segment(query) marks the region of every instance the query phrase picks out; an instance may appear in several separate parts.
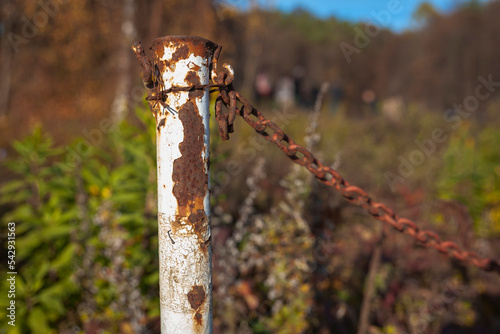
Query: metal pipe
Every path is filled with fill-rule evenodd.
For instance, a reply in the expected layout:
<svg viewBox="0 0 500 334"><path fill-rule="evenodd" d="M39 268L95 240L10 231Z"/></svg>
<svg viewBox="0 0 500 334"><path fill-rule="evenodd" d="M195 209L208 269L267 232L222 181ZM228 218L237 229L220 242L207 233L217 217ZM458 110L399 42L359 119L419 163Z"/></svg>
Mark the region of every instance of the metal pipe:
<svg viewBox="0 0 500 334"><path fill-rule="evenodd" d="M157 128L158 220L160 271L161 332L186 334L195 333L212 333L211 232L210 228L209 187L209 95L208 88L188 91L171 91L154 109ZM157 39L153 42L152 50L155 54L157 68L151 68L161 89L165 90L172 87L189 87L195 85L205 85L209 83L211 63L216 44L200 37L182 36L170 36Z"/></svg>

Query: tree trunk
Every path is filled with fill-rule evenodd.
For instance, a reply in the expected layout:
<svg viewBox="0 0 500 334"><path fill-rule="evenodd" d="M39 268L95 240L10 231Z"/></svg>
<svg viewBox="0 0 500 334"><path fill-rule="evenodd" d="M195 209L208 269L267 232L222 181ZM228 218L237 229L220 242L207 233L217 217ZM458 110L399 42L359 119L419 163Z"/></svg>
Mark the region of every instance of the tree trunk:
<svg viewBox="0 0 500 334"><path fill-rule="evenodd" d="M121 29L122 35L122 42L120 46L117 58L118 62L118 83L116 88L115 95L111 108L111 112L114 123L118 123L126 117L129 106L128 98L131 87L131 59L130 46L136 38L135 11L135 0L124 0L123 7L123 17Z"/></svg>
<svg viewBox="0 0 500 334"><path fill-rule="evenodd" d="M7 32L11 31L12 24L10 19L8 18L3 22L4 26L4 32L2 35L0 46L0 58L1 62L0 69L0 119L6 117L8 111L11 87L12 65L13 51L11 47L7 38Z"/></svg>

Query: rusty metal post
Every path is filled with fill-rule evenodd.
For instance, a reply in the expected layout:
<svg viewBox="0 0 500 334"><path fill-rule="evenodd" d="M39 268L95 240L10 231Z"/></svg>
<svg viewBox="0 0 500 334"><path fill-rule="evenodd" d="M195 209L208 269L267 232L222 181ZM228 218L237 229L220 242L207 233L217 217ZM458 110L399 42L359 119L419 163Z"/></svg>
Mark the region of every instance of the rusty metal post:
<svg viewBox="0 0 500 334"><path fill-rule="evenodd" d="M212 333L212 291L211 268L211 242L209 196L209 96L208 88L185 91L172 91L152 109L157 119L158 221L160 272L161 332L186 334L195 333ZM210 66L216 44L200 37L170 36L154 40L152 49L155 55L157 69L152 69L162 91L174 87L188 87L208 84L210 77Z"/></svg>

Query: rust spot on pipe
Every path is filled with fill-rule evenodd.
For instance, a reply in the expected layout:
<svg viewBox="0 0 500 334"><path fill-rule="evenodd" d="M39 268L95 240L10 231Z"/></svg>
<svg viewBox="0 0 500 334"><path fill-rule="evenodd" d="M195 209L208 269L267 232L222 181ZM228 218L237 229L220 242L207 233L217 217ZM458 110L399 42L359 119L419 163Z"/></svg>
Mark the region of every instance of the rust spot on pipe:
<svg viewBox="0 0 500 334"><path fill-rule="evenodd" d="M162 118L159 123L157 127L157 131L160 131L160 128L164 126L165 126L166 119L164 118Z"/></svg>
<svg viewBox="0 0 500 334"><path fill-rule="evenodd" d="M190 66L191 69L196 72L200 70L201 68L201 67L193 63L191 63Z"/></svg>
<svg viewBox="0 0 500 334"><path fill-rule="evenodd" d="M146 55L143 47L140 41L136 41L132 47L136 55L136 57L143 69L143 84L149 89L154 88L153 77L153 67L151 62Z"/></svg>
<svg viewBox="0 0 500 334"><path fill-rule="evenodd" d="M185 81L188 86L198 85L201 84L200 78L199 77L195 71L189 71L186 76ZM189 99L200 98L204 95L204 90L198 89L196 89L189 92Z"/></svg>
<svg viewBox="0 0 500 334"><path fill-rule="evenodd" d="M195 212L190 214L188 218L188 220L191 224L195 226L198 224L202 222L205 217L205 213L204 210L198 210Z"/></svg>
<svg viewBox="0 0 500 334"><path fill-rule="evenodd" d="M171 61L175 63L182 59L187 59L189 56L189 48L187 44L185 44L181 46L173 53Z"/></svg>
<svg viewBox="0 0 500 334"><path fill-rule="evenodd" d="M192 85L196 85L200 84L200 80L196 72L194 71L189 71L186 76L185 80L187 83L188 84Z"/></svg>
<svg viewBox="0 0 500 334"><path fill-rule="evenodd" d="M197 211L190 214L188 218L188 222L192 225L194 233L198 236L199 242L200 240L200 246L204 252L205 254L205 242L201 242L203 239L208 227L209 223L208 217L206 217L205 212L204 210L197 210Z"/></svg>
<svg viewBox="0 0 500 334"><path fill-rule="evenodd" d="M191 291L187 294L188 300L193 310L198 310L203 303L205 302L206 296L203 286L196 285L192 287Z"/></svg>
<svg viewBox="0 0 500 334"><path fill-rule="evenodd" d="M208 241L207 239L204 243L200 244L201 251L205 254L207 254L209 248L211 243L211 236L209 236Z"/></svg>
<svg viewBox="0 0 500 334"><path fill-rule="evenodd" d="M201 247L205 254L207 247L203 247L209 225L209 221L204 210L204 199L208 190L208 172L205 166L205 160L202 155L205 149L204 142L204 126L201 115L199 115L197 106L192 101L188 101L183 105L179 111L179 118L183 124L184 132L184 141L178 145L182 157L175 160L173 164L173 173L172 178L175 184L173 188L173 193L177 200L178 206L178 215L172 224L172 228L175 230L186 224L192 225L192 230L197 236Z"/></svg>
<svg viewBox="0 0 500 334"><path fill-rule="evenodd" d="M187 295L191 308L196 311L195 316L194 314L194 319L197 325L201 326L202 324L202 319L203 319L202 315L199 311L200 308L204 303L206 299L206 294L203 287L201 286L195 285Z"/></svg>
<svg viewBox="0 0 500 334"><path fill-rule="evenodd" d="M160 61L159 67L161 72L163 72L164 66L169 67L180 60L189 58L190 53L203 58L208 58L212 56L218 46L217 44L203 38L195 36L168 36L166 37L159 38L153 41L152 51L157 55L158 59L163 59L165 48L168 45L172 46L177 50L172 54L172 59Z"/></svg>
<svg viewBox="0 0 500 334"><path fill-rule="evenodd" d="M197 324L201 326L202 324L202 316L198 311L195 315L195 319L197 323Z"/></svg>
<svg viewBox="0 0 500 334"><path fill-rule="evenodd" d="M184 141L178 145L182 157L175 160L173 164L173 180L175 184L173 191L174 195L177 199L179 210L179 214L186 217L190 213L204 208L203 205L203 200L208 189L208 176L206 171L202 154L204 150L204 124L196 106L193 102L189 101L183 105L179 111L179 118L183 124L184 132Z"/></svg>

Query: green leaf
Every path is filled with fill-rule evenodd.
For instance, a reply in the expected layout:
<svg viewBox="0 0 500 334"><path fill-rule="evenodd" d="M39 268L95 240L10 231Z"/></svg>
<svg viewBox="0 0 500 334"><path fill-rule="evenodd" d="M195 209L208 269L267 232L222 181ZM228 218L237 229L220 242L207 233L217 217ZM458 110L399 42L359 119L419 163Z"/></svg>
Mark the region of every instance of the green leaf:
<svg viewBox="0 0 500 334"><path fill-rule="evenodd" d="M17 260L21 261L29 257L33 250L41 245L42 245L43 241L38 232L36 232L40 229L36 229L28 232L25 236L18 238L16 242L17 246L16 249L18 250L17 255Z"/></svg>
<svg viewBox="0 0 500 334"><path fill-rule="evenodd" d="M51 264L51 269L55 269L58 270L72 263L76 249L76 245L71 243L70 243L61 251L60 251L58 256L56 258Z"/></svg>
<svg viewBox="0 0 500 334"><path fill-rule="evenodd" d="M60 296L59 296L55 294L47 293L47 291L43 291L43 293L39 294L36 299L46 310L54 312L60 315L64 315L66 311L62 302Z"/></svg>
<svg viewBox="0 0 500 334"><path fill-rule="evenodd" d="M36 296L36 300L42 304L47 310L52 311L60 315L65 315L66 309L63 304L63 300L68 296L75 291L77 291L77 287L72 280L68 278L60 281L43 290Z"/></svg>
<svg viewBox="0 0 500 334"><path fill-rule="evenodd" d="M37 269L33 278L33 282L31 282L33 291L38 291L43 285L45 278L46 274L48 273L50 266L51 265L47 262L43 262Z"/></svg>
<svg viewBox="0 0 500 334"><path fill-rule="evenodd" d="M22 204L20 205L15 207L13 211L10 212L5 216L9 218L7 220L16 222L20 222L30 220L34 218L34 214L32 206L28 204ZM16 229L16 233L21 233L17 230L17 226Z"/></svg>
<svg viewBox="0 0 500 334"><path fill-rule="evenodd" d="M129 193L124 193L120 194L112 195L111 199L114 204L123 205L131 204L133 205L137 204L138 201L140 201L141 197L139 194Z"/></svg>
<svg viewBox="0 0 500 334"><path fill-rule="evenodd" d="M27 291L25 282L22 276L20 275L19 274L16 278L16 295L21 296L25 296L26 292Z"/></svg>
<svg viewBox="0 0 500 334"><path fill-rule="evenodd" d="M64 225L60 226L57 226L45 228L41 234L40 234L44 241L49 241L52 239L64 236L68 236L70 232L74 230L76 226L69 226Z"/></svg>
<svg viewBox="0 0 500 334"><path fill-rule="evenodd" d="M79 219L79 212L77 208L75 207L71 207L73 208L68 209L62 213L62 214L60 217L60 221L63 222L72 222Z"/></svg>
<svg viewBox="0 0 500 334"><path fill-rule="evenodd" d="M46 315L40 307L34 307L28 316L28 325L30 329L30 332L34 334L46 334L51 332L50 327L49 327Z"/></svg>
<svg viewBox="0 0 500 334"><path fill-rule="evenodd" d="M82 170L82 175L86 183L90 185L95 185L99 187L100 188L101 188L106 184L95 174L95 170L91 170L87 168L86 168Z"/></svg>
<svg viewBox="0 0 500 334"><path fill-rule="evenodd" d="M136 223L140 223L145 220L144 215L143 217L142 213L132 213L128 214L123 214L118 217L117 220L119 224L124 225Z"/></svg>
<svg viewBox="0 0 500 334"><path fill-rule="evenodd" d="M2 185L2 186L0 190L0 194L3 196L8 195L12 192L16 192L20 189L26 186L26 184L24 180L13 180Z"/></svg>
<svg viewBox="0 0 500 334"><path fill-rule="evenodd" d="M7 204L14 203L25 202L32 197L32 193L30 190L26 189L22 189L9 196L3 196L0 200L0 204Z"/></svg>

